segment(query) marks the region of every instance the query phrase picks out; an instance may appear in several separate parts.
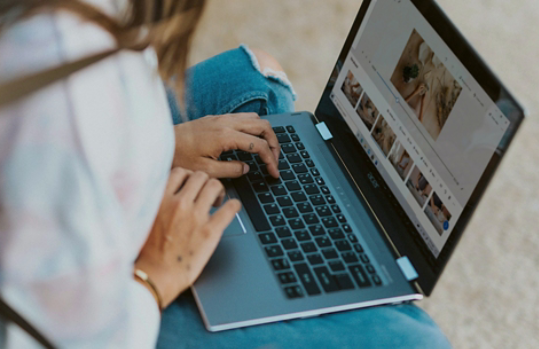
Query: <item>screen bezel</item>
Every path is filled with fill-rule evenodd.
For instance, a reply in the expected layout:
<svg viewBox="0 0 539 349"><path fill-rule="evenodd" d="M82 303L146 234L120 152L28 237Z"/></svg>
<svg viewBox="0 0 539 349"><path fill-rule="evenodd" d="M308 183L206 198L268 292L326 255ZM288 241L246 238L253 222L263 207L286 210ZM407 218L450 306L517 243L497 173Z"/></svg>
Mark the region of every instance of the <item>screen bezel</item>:
<svg viewBox="0 0 539 349"><path fill-rule="evenodd" d="M488 165L448 240L437 259L430 253L410 220L377 170L363 150L361 145L353 134L330 100L330 94L333 86L331 76L315 113L317 120L326 123L333 136L331 142L342 159L341 168L353 176L349 180L368 204L373 214L381 223L380 232L392 240L387 244L394 246L402 256L407 256L415 267L419 275L417 282L425 295L429 296L455 248L480 200L524 118L524 110L507 89L503 85L434 0L410 0L488 95L496 103L503 101L511 106L511 126ZM337 71L346 58L371 3L371 0L364 0L361 6L335 66ZM403 231L410 234L405 235Z"/></svg>

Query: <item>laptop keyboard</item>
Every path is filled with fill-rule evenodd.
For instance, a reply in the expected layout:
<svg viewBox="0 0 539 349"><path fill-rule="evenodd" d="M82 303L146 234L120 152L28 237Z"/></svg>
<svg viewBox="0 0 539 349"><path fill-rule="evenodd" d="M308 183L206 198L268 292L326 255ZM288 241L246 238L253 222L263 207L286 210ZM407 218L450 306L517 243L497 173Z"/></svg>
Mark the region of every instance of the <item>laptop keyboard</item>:
<svg viewBox="0 0 539 349"><path fill-rule="evenodd" d="M291 299L353 289L380 286L382 282L340 208L310 155L293 126L279 127L273 127L281 146L281 155L279 161L280 178L276 179L269 175L266 166L259 156L242 151L231 151L221 154L221 160L225 161L238 160L246 162L250 167L250 173L232 181L249 216L257 232L260 244L286 296Z"/></svg>

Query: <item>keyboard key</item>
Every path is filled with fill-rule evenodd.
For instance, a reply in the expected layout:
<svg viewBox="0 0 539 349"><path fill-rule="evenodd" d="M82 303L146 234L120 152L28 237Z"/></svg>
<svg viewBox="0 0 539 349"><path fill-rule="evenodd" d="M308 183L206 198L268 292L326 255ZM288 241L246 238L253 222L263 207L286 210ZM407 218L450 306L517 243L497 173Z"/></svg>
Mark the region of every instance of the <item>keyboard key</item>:
<svg viewBox="0 0 539 349"><path fill-rule="evenodd" d="M346 223L347 221L344 215L340 214L337 215L337 220L341 223Z"/></svg>
<svg viewBox="0 0 539 349"><path fill-rule="evenodd" d="M273 246L269 246L265 247L265 250L269 258L279 257L284 255L282 248L278 245L271 245Z"/></svg>
<svg viewBox="0 0 539 349"><path fill-rule="evenodd" d="M328 264L332 271L336 272L339 271L344 271L345 269L344 264L340 261L329 261Z"/></svg>
<svg viewBox="0 0 539 349"><path fill-rule="evenodd" d="M300 183L296 181L295 180L293 181L289 181L285 183L285 184L289 191L297 191L302 189Z"/></svg>
<svg viewBox="0 0 539 349"><path fill-rule="evenodd" d="M373 266L369 264L365 266L365 270L366 269L368 273L373 274L375 273L375 270Z"/></svg>
<svg viewBox="0 0 539 349"><path fill-rule="evenodd" d="M329 204L334 204L335 202L335 201L334 197L330 195L331 196L326 196L326 199Z"/></svg>
<svg viewBox="0 0 539 349"><path fill-rule="evenodd" d="M306 291L310 295L316 295L321 293L321 292L307 264L303 263L297 263L299 264L294 264L294 268L298 276Z"/></svg>
<svg viewBox="0 0 539 349"><path fill-rule="evenodd" d="M299 142L297 144L296 142L297 149L300 150L305 150L305 147L303 143Z"/></svg>
<svg viewBox="0 0 539 349"><path fill-rule="evenodd" d="M352 233L352 231L351 227L347 224L343 224L342 226L343 230L347 233Z"/></svg>
<svg viewBox="0 0 539 349"><path fill-rule="evenodd" d="M243 206L246 210L256 231L265 231L270 230L270 226L265 214L260 205L254 193L251 188L249 183L246 177L240 177L233 181L234 185L243 204Z"/></svg>
<svg viewBox="0 0 539 349"><path fill-rule="evenodd" d="M296 242L293 238L289 238L281 240L281 243L285 250L292 250L298 248L298 246Z"/></svg>
<svg viewBox="0 0 539 349"><path fill-rule="evenodd" d="M277 201L281 207L284 207L291 206L294 204L289 196L283 196L285 197L281 197L277 198Z"/></svg>
<svg viewBox="0 0 539 349"><path fill-rule="evenodd" d="M316 183L319 185L325 185L325 182L323 178L319 177L316 178Z"/></svg>
<svg viewBox="0 0 539 349"><path fill-rule="evenodd" d="M304 253L310 253L317 252L318 250L316 246L313 242L306 242L301 244L301 247Z"/></svg>
<svg viewBox="0 0 539 349"><path fill-rule="evenodd" d="M292 164L302 163L303 161L300 155L298 154L288 154L287 157L288 162Z"/></svg>
<svg viewBox="0 0 539 349"><path fill-rule="evenodd" d="M253 157L251 153L240 151L237 155L239 160L242 161L249 161L253 159Z"/></svg>
<svg viewBox="0 0 539 349"><path fill-rule="evenodd" d="M295 276L292 272L285 272L283 273L278 274L278 277L281 283L282 284L286 284L298 282Z"/></svg>
<svg viewBox="0 0 539 349"><path fill-rule="evenodd" d="M355 281L360 288L371 286L371 283L364 271L361 265L353 265L355 266L350 266L349 269Z"/></svg>
<svg viewBox="0 0 539 349"><path fill-rule="evenodd" d="M310 170L313 176L317 177L320 176L320 172L315 168L311 168Z"/></svg>
<svg viewBox="0 0 539 349"><path fill-rule="evenodd" d="M309 159L308 158L305 162L308 167L314 167L315 165L313 161L314 160Z"/></svg>
<svg viewBox="0 0 539 349"><path fill-rule="evenodd" d="M327 268L327 267L323 266L322 267L318 267L314 268L315 275L316 275L320 283L326 292L332 292L340 290L337 284Z"/></svg>
<svg viewBox="0 0 539 349"><path fill-rule="evenodd" d="M310 158L310 154L306 151L301 151L300 153L303 158L306 159Z"/></svg>
<svg viewBox="0 0 539 349"><path fill-rule="evenodd" d="M323 224L326 228L334 228L339 226L337 221L332 217L325 217L321 219Z"/></svg>
<svg viewBox="0 0 539 349"><path fill-rule="evenodd" d="M285 207L287 208L283 208L283 213L286 218L294 218L299 217L299 214L297 210L293 207Z"/></svg>
<svg viewBox="0 0 539 349"><path fill-rule="evenodd" d="M312 204L316 206L321 205L327 204L326 203L326 201L325 201L323 196L319 195L314 195L316 196L310 196L309 199L311 200Z"/></svg>
<svg viewBox="0 0 539 349"><path fill-rule="evenodd" d="M306 173L308 172L307 167L306 168L305 164L301 163L302 164L296 164L292 165L292 169L293 169L295 173L299 174Z"/></svg>
<svg viewBox="0 0 539 349"><path fill-rule="evenodd" d="M298 142L300 141L300 137L296 134L291 134L291 136L290 134L291 138L294 142Z"/></svg>
<svg viewBox="0 0 539 349"><path fill-rule="evenodd" d="M262 174L258 171L254 171L256 172L250 172L248 175L249 180L252 182L259 181L263 179L263 178Z"/></svg>
<svg viewBox="0 0 539 349"><path fill-rule="evenodd" d="M313 254L311 254L307 256L307 258L309 262L309 264L313 266L316 265L323 264L324 262L324 261L321 255L317 253Z"/></svg>
<svg viewBox="0 0 539 349"><path fill-rule="evenodd" d="M329 195L330 193L330 192L329 188L325 186L321 186L320 189L324 195Z"/></svg>
<svg viewBox="0 0 539 349"><path fill-rule="evenodd" d="M301 251L298 250L294 251L288 252L288 256L292 262L303 261L304 259L304 257Z"/></svg>
<svg viewBox="0 0 539 349"><path fill-rule="evenodd" d="M267 170L267 166L265 165L260 165L259 168L260 172L265 176L269 175L269 171Z"/></svg>
<svg viewBox="0 0 539 349"><path fill-rule="evenodd" d="M358 241L357 237L353 234L348 234L348 238L350 242L355 243L359 242Z"/></svg>
<svg viewBox="0 0 539 349"><path fill-rule="evenodd" d="M288 221L289 224L291 228L295 230L305 228L305 226L302 220L303 219L297 218L296 219L292 219Z"/></svg>
<svg viewBox="0 0 539 349"><path fill-rule="evenodd" d="M284 181L293 180L296 178L294 173L290 170L283 170L285 171L280 171L280 176Z"/></svg>
<svg viewBox="0 0 539 349"><path fill-rule="evenodd" d="M326 205L322 206L318 206L316 207L316 211L320 217L323 217L332 215L332 213L328 206L324 206Z"/></svg>
<svg viewBox="0 0 539 349"><path fill-rule="evenodd" d="M331 240L326 236L320 236L322 237L317 237L315 240L317 244L320 248L328 247L332 246Z"/></svg>
<svg viewBox="0 0 539 349"><path fill-rule="evenodd" d="M294 144L290 143L286 143L281 146L282 151L286 154L295 153L297 152L297 150Z"/></svg>
<svg viewBox="0 0 539 349"><path fill-rule="evenodd" d="M303 215L303 218L306 224L309 225L319 223L319 220L317 216L313 213L309 214Z"/></svg>
<svg viewBox="0 0 539 349"><path fill-rule="evenodd" d="M333 248L327 248L329 249L324 249L322 252L325 258L329 260L330 259L336 259L338 258L338 254L336 250Z"/></svg>
<svg viewBox="0 0 539 349"><path fill-rule="evenodd" d="M298 241L307 241L311 240L311 235L307 232L309 231L303 230L297 230L299 231L295 231L294 233Z"/></svg>
<svg viewBox="0 0 539 349"><path fill-rule="evenodd" d="M288 287L284 288L285 293L288 298L291 299L299 298L303 297L303 293L300 287L298 286L290 286L292 287Z"/></svg>
<svg viewBox="0 0 539 349"><path fill-rule="evenodd" d="M363 253L364 251L363 246L362 248L361 244L357 243L352 246L354 246L354 250L358 253Z"/></svg>
<svg viewBox="0 0 539 349"><path fill-rule="evenodd" d="M290 229L287 227L279 227L275 229L275 232L279 238L284 238L291 237L292 235Z"/></svg>
<svg viewBox="0 0 539 349"><path fill-rule="evenodd" d="M249 173L255 172L258 171L258 167L255 162L251 161L247 161L245 162L249 167Z"/></svg>
<svg viewBox="0 0 539 349"><path fill-rule="evenodd" d="M273 233L265 233L259 235L259 238L262 244L273 244L277 243L277 239Z"/></svg>
<svg viewBox="0 0 539 349"><path fill-rule="evenodd" d="M307 201L307 196L302 192L293 192L291 195L295 203L296 202L303 202Z"/></svg>
<svg viewBox="0 0 539 349"><path fill-rule="evenodd" d="M301 184L305 185L306 184L314 183L314 181L311 175L307 174L301 174L299 175L298 176L298 180L299 180Z"/></svg>
<svg viewBox="0 0 539 349"><path fill-rule="evenodd" d="M284 127L282 126L276 126L278 127L273 127L273 131L277 134L282 133L286 133L286 131Z"/></svg>
<svg viewBox="0 0 539 349"><path fill-rule="evenodd" d="M279 160L278 167L279 170L289 170L290 168L290 166L286 160Z"/></svg>
<svg viewBox="0 0 539 349"><path fill-rule="evenodd" d="M279 207L275 204L267 204L269 205L265 205L264 208L265 212L269 215L276 214L280 213Z"/></svg>
<svg viewBox="0 0 539 349"><path fill-rule="evenodd" d="M271 260L271 263L275 271L290 269L290 265L287 259L281 258L277 258L279 259L275 259Z"/></svg>
<svg viewBox="0 0 539 349"><path fill-rule="evenodd" d="M355 254L356 253L350 252L345 252L341 255L345 263L349 264L358 263L359 261L359 260Z"/></svg>
<svg viewBox="0 0 539 349"><path fill-rule="evenodd" d="M376 286L382 285L382 282L378 275L374 275L373 274L372 279Z"/></svg>
<svg viewBox="0 0 539 349"><path fill-rule="evenodd" d="M370 261L369 257L365 254L361 254L360 257L361 261L366 264L369 263L370 263Z"/></svg>
<svg viewBox="0 0 539 349"><path fill-rule="evenodd" d="M297 204L297 207L300 212L300 213L304 213L313 212L313 208L312 207L309 203L305 202Z"/></svg>
<svg viewBox="0 0 539 349"><path fill-rule="evenodd" d="M296 132L293 126L289 125L290 126L286 126L286 130L290 133L294 133Z"/></svg>
<svg viewBox="0 0 539 349"><path fill-rule="evenodd" d="M291 141L291 140L288 134L284 134L283 133L279 134L276 134L278 140L280 144L285 143L290 143Z"/></svg>
<svg viewBox="0 0 539 349"><path fill-rule="evenodd" d="M313 236L318 236L325 235L326 233L324 229L321 225L312 225L314 226L309 226L309 230Z"/></svg>
<svg viewBox="0 0 539 349"><path fill-rule="evenodd" d="M338 228L333 228L335 229L329 229L328 232L331 238L334 240L344 239L345 237L345 236L342 231L342 230Z"/></svg>
<svg viewBox="0 0 539 349"><path fill-rule="evenodd" d="M265 175L264 180L268 185L268 186L277 185L281 184L282 182L280 178L275 178L271 176L266 176Z"/></svg>
<svg viewBox="0 0 539 349"><path fill-rule="evenodd" d="M274 227L286 225L285 219L284 219L282 215L278 215L276 216L270 216L270 219L271 223Z"/></svg>
<svg viewBox="0 0 539 349"><path fill-rule="evenodd" d="M351 247L348 241L344 240L337 240L336 242L335 240L335 245L339 251L350 251L351 249Z"/></svg>
<svg viewBox="0 0 539 349"><path fill-rule="evenodd" d="M283 185L277 185L279 186L275 186L271 187L271 190L275 196L283 196L288 194L288 193L286 189Z"/></svg>
<svg viewBox="0 0 539 349"><path fill-rule="evenodd" d="M255 155L254 158L257 164L261 165L265 164L264 162L259 155Z"/></svg>
<svg viewBox="0 0 539 349"><path fill-rule="evenodd" d="M264 204L268 203L272 203L275 201L273 195L269 193L264 193L258 195L259 200ZM240 195L241 197L241 194ZM245 206L245 203L244 204Z"/></svg>
<svg viewBox="0 0 539 349"><path fill-rule="evenodd" d="M309 185L305 185L304 188L305 192L309 195L316 195L320 193L320 191L316 185L312 184L307 184Z"/></svg>
<svg viewBox="0 0 539 349"><path fill-rule="evenodd" d="M283 152L280 152L279 157L279 159L284 159L284 157Z"/></svg>
<svg viewBox="0 0 539 349"><path fill-rule="evenodd" d="M338 275L334 275L334 278L339 287L340 290L343 290L354 289L355 287L352 281L348 275L349 274L336 274Z"/></svg>
<svg viewBox="0 0 539 349"><path fill-rule="evenodd" d="M225 156L221 156L221 160L224 161L236 161L238 160L236 156L234 155L223 155Z"/></svg>
<svg viewBox="0 0 539 349"><path fill-rule="evenodd" d="M340 207L337 205L331 205L331 209L332 209L334 213L341 213Z"/></svg>
<svg viewBox="0 0 539 349"><path fill-rule="evenodd" d="M266 183L261 181L257 182L253 182L252 184L254 189L257 193L265 192L268 192L269 190L269 189Z"/></svg>

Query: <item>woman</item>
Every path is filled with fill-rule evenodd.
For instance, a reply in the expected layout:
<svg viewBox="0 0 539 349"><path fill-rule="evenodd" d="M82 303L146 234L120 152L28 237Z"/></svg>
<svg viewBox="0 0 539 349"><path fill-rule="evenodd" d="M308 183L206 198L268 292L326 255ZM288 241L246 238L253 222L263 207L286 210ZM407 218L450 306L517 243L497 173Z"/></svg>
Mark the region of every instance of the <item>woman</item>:
<svg viewBox="0 0 539 349"><path fill-rule="evenodd" d="M243 162L216 162L221 152L235 148L259 154L271 175L278 177L277 162L280 149L270 125L255 114L287 112L293 109L293 92L277 62L266 53L241 47L197 65L183 77L191 37L205 1L187 0L84 0L3 0L0 6L3 21L0 36L0 81L4 82L119 46L124 49L96 64L5 107L0 112L0 290L7 301L55 343L63 347L88 348L214 347L311 346L447 347L446 340L426 314L411 305L385 307L212 334L205 332L188 291L173 301L195 281L214 250L223 231L241 207L237 201L229 200L211 216L208 211L223 200L223 188L215 177L237 177L249 171ZM12 325L0 321L0 347L19 348L33 347L35 343ZM172 127L171 115L177 124L182 119L174 96L183 96L184 79L187 83L185 116L193 120ZM176 93L166 94L161 78L175 86Z"/></svg>

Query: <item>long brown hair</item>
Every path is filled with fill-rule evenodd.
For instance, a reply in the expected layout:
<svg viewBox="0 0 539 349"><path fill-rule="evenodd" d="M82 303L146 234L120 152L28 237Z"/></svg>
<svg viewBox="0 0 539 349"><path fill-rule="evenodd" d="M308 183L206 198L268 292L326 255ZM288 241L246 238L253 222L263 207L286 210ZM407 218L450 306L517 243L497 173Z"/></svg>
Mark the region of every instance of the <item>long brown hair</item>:
<svg viewBox="0 0 539 349"><path fill-rule="evenodd" d="M78 0L0 0L0 32L13 23L41 12L61 9L70 11L78 15L82 18L93 22L99 25L109 32L117 41L118 47L127 49L140 51L150 46L154 48L157 54L159 62L159 72L165 82L174 85L179 99L183 102L183 96L185 75L192 38L205 6L205 0L129 0L125 12L118 18L111 17L94 7Z"/></svg>

